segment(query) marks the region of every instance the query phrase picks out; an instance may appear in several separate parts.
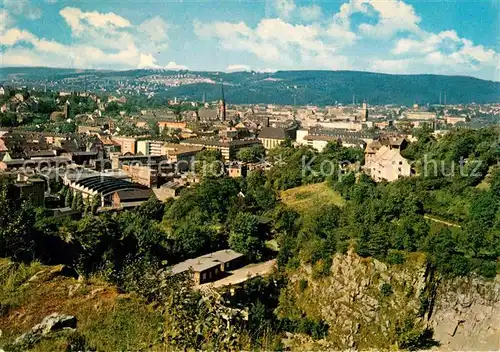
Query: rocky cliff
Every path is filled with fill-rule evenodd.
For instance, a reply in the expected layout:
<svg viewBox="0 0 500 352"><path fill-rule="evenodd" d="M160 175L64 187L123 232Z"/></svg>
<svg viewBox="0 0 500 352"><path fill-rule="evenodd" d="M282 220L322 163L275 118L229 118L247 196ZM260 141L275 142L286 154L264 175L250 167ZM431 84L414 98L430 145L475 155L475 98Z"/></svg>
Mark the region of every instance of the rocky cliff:
<svg viewBox="0 0 500 352"><path fill-rule="evenodd" d="M428 324L434 331L434 338L441 343L440 349L461 350L500 350L500 275L494 281L487 281L476 278L463 278L450 281L443 281L439 284L436 294L434 308L427 313Z"/></svg>
<svg viewBox="0 0 500 352"><path fill-rule="evenodd" d="M388 265L375 259L362 258L350 251L346 254L339 254L334 257L330 275L323 278L313 278L312 270L304 265L292 275L287 288L283 291L278 311L283 316L293 317L303 316L324 321L329 325L329 333L325 339L317 341L308 340L303 336L292 336L288 342L290 346L315 349L378 348L433 348L456 350L500 350L500 278L490 281L474 278L463 278L448 280L441 278L427 265L425 255L417 253L408 255L403 264Z"/></svg>

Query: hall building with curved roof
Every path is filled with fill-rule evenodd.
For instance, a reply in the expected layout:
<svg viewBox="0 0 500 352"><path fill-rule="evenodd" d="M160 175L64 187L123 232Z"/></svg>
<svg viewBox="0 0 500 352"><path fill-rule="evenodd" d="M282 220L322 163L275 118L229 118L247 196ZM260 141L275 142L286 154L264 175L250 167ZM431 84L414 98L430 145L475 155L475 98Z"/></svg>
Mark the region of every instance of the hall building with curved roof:
<svg viewBox="0 0 500 352"><path fill-rule="evenodd" d="M118 178L100 175L88 177L70 182L68 185L73 191L81 193L84 199L95 197L100 197L101 207L106 207L123 208L132 206L136 206L150 198L154 194L151 189L143 185Z"/></svg>

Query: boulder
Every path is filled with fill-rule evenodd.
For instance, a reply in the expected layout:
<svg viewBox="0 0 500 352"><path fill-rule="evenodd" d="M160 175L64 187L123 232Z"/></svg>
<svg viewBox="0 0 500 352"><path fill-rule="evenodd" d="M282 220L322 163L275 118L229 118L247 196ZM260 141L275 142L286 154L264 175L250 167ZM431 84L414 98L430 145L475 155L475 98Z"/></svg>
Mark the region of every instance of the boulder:
<svg viewBox="0 0 500 352"><path fill-rule="evenodd" d="M31 330L18 337L13 344L18 345L27 346L32 345L38 341L45 336L53 332L64 330L69 330L73 331L76 327L77 322L76 317L68 315L54 313L50 315L45 317L40 323L33 326Z"/></svg>

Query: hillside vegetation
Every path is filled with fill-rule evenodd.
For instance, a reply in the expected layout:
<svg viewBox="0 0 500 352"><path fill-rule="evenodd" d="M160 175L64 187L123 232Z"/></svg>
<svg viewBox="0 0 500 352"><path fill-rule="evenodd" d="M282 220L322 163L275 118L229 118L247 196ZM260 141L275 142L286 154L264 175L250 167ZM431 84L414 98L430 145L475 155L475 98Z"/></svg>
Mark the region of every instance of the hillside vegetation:
<svg viewBox="0 0 500 352"><path fill-rule="evenodd" d="M276 163L269 171L253 171L245 178L213 177L200 171L201 184L184 190L177 199L162 203L153 198L134 209L118 213L96 214L92 205L76 199L75 206L82 211L82 218L50 217L26 201L8 198L7 185L0 185L0 257L9 258L0 268L0 324L2 349L15 350L10 344L16 337L55 311L77 316L78 326L74 337L62 334L21 346L21 350L62 345L73 342L101 350L171 349L178 350L279 350L291 345L303 350L311 347L341 349L356 347L423 349L445 340L462 326L468 326L467 334L473 336L474 322L485 319L476 342L494 332L500 295L497 282L500 252L500 168L499 128L492 127L478 130L457 129L438 139L424 129L404 152L417 168L417 175L392 182L375 183L367 176L340 166L340 161L358 165L363 164L363 151L329 144L322 152L285 143L269 152L269 158ZM270 241L277 241L277 272L266 278L257 278L226 292L194 291L189 276L168 276L169 265L220 249L231 248L244 254L250 261L261 262L274 255L265 246ZM424 172L428 157L439 167L432 173ZM440 303L439 320L430 319L436 302ZM324 160L331 161L332 172L321 173ZM203 157L222 158L218 153L204 153ZM60 192L63 199L69 195L64 186ZM38 262L57 266L48 270ZM478 315L468 310L476 303ZM442 292L443 301L437 301L437 292ZM487 344L486 349L499 349L496 345ZM477 188L483 181L489 186ZM452 325L447 317L457 319Z"/></svg>
<svg viewBox="0 0 500 352"><path fill-rule="evenodd" d="M40 342L35 349L40 351L66 350L71 344L79 343L75 350L79 348L96 348L100 351L135 350L145 349L159 343L162 337L161 326L163 319L161 310L156 309L136 294L120 294L114 286L96 277L82 281L65 275L63 266L44 266L36 262L27 265L14 263L6 260L0 260L0 305L2 313L0 317L0 328L2 332L0 339L0 346L8 346L20 335L42 320L47 315L58 312L72 315L77 318L77 332L52 336Z"/></svg>
<svg viewBox="0 0 500 352"><path fill-rule="evenodd" d="M317 206L325 206L330 205L341 206L345 203L340 194L328 186L326 182L320 183L301 186L286 190L281 192L280 199L283 203L292 209L302 214L306 213L309 211L315 211Z"/></svg>
<svg viewBox="0 0 500 352"><path fill-rule="evenodd" d="M188 73L211 79L216 82L224 81L227 85L225 91L227 101L231 103L267 103L304 105L308 104L327 105L337 102L345 104L351 103L354 95L358 101L365 100L372 104L431 104L438 103L440 93L447 92L447 103L452 104L476 102L480 103L497 102L500 97L500 82L487 81L471 77L434 75L395 75L377 73L350 71L280 71L273 73L239 72L232 73L197 71L185 71L180 74ZM177 71L138 70L122 71L79 70L48 68L3 68L0 72L0 81L10 81L13 77L22 80L23 84L46 80L55 81L61 89L83 90L86 85L85 76L90 76L96 84L107 85L119 80L132 80L152 75L163 76L179 75ZM203 94L210 100L219 99L221 92L220 85L203 83L169 87L167 91L158 91L161 97L185 97L189 99L200 100ZM67 77L72 80L64 81Z"/></svg>

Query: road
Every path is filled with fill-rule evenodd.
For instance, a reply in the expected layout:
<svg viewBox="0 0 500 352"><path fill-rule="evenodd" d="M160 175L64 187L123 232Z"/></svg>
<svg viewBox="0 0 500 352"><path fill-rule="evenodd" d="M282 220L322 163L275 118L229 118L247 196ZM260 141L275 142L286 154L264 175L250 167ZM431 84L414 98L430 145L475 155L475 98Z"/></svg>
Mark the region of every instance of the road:
<svg viewBox="0 0 500 352"><path fill-rule="evenodd" d="M244 282L249 279L258 276L263 276L268 274L272 272L277 260L273 259L262 263L252 264L246 266L236 270L232 271L230 275L226 277L216 281L203 284L194 287L200 289L207 288L217 288L225 286L238 284Z"/></svg>

